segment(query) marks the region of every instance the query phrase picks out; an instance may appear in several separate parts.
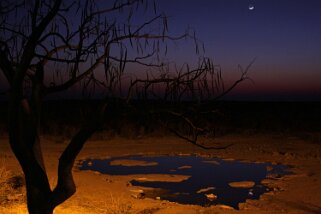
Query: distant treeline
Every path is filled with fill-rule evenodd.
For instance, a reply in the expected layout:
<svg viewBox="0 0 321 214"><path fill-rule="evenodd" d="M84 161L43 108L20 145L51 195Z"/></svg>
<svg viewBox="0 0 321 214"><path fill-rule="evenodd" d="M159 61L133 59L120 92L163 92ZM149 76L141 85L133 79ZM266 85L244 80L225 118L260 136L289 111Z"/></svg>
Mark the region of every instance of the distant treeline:
<svg viewBox="0 0 321 214"><path fill-rule="evenodd" d="M274 133L281 134L321 133L321 102L236 102L226 101L224 102L215 102L207 108L214 112L209 115L205 115L206 121L201 117L189 115L199 125L210 129L213 136L221 136L229 134L243 134L250 135L259 133L264 134ZM132 102L129 106L114 100L109 102L108 110L106 113L104 127L96 134L103 138L108 138L117 135L125 137L133 138L145 135L159 135L172 134L157 120L161 119L169 125L183 130L184 121L166 114L151 114L151 112L160 111L183 111L196 104L188 102L178 104L172 103L144 102ZM41 134L70 137L76 132L79 127L92 117L92 113L96 111L100 101L96 100L89 100L85 101L77 100L56 100L54 101L46 101L43 105ZM0 129L2 134L6 132L7 102L0 102Z"/></svg>

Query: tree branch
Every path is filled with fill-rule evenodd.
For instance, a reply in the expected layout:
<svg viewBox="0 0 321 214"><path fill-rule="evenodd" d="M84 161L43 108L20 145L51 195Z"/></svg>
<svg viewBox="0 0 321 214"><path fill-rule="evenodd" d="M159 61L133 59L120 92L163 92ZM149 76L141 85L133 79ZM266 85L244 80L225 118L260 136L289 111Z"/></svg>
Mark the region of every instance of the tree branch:
<svg viewBox="0 0 321 214"><path fill-rule="evenodd" d="M234 145L235 144L229 144L222 146L205 146L199 143L197 138L199 137L197 136L193 138L195 139L192 139L188 137L183 134L182 134L175 129L170 127L161 121L158 121L161 125L167 129L178 137L192 144L193 145L206 150L224 150Z"/></svg>
<svg viewBox="0 0 321 214"><path fill-rule="evenodd" d="M248 65L244 71L239 65L239 69L241 73L241 77L232 84L228 89L224 91L219 95L212 99L210 100L212 101L216 101L227 95L230 92L238 85L245 80L249 80L252 81L248 76L247 78L247 74L249 70L256 60L256 58L254 58Z"/></svg>
<svg viewBox="0 0 321 214"><path fill-rule="evenodd" d="M34 52L37 45L38 45L38 41L42 34L45 30L46 28L55 16L59 10L62 0L56 0L53 7L48 13L41 21L38 26L35 26L35 27L27 42L22 55L20 64L19 69L18 69L14 79L16 85L20 85L23 81L26 72L29 66L31 61L34 56Z"/></svg>
<svg viewBox="0 0 321 214"><path fill-rule="evenodd" d="M15 74L12 64L7 57L7 54L5 50L0 49L0 67L9 84L12 85L13 79L14 74Z"/></svg>
<svg viewBox="0 0 321 214"><path fill-rule="evenodd" d="M53 191L52 196L52 203L54 207L60 204L73 195L76 189L72 174L72 168L74 164L76 158L85 143L103 122L103 116L105 112L107 105L105 102L100 107L96 114L91 118L93 119L83 126L80 130L72 139L62 154L59 159L58 174L58 180L57 185Z"/></svg>

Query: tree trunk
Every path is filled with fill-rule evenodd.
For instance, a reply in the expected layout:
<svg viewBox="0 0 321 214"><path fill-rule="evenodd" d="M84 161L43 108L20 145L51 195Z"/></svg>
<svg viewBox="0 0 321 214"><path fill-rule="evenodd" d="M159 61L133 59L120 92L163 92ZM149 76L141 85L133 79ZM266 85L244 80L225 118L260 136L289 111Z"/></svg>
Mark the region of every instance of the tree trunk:
<svg viewBox="0 0 321 214"><path fill-rule="evenodd" d="M103 119L102 115L105 110L106 104L102 105L101 109L94 116L73 138L59 159L58 176L58 181L54 190L51 190L46 172L41 149L38 131L40 119L40 115L42 99L41 88L33 87L33 92L31 102L21 96L21 92L18 87L11 91L10 97L8 113L8 124L10 145L21 166L24 173L26 182L27 200L28 209L30 214L49 214L53 213L54 208L64 202L74 194L76 190L72 174L72 167L77 156L85 143L101 124ZM39 85L35 81L34 85Z"/></svg>
<svg viewBox="0 0 321 214"><path fill-rule="evenodd" d="M54 208L50 204L50 198L51 190L45 170L36 124L32 116L29 104L27 100L16 95L17 93L12 95L9 104L9 129L10 145L21 166L25 176L27 195L27 202L29 213L33 214L52 213Z"/></svg>
<svg viewBox="0 0 321 214"><path fill-rule="evenodd" d="M52 214L54 209L50 202L50 198L51 190L50 192L46 191L46 186L30 184L27 184L26 188L27 190L27 200L28 210L30 214Z"/></svg>

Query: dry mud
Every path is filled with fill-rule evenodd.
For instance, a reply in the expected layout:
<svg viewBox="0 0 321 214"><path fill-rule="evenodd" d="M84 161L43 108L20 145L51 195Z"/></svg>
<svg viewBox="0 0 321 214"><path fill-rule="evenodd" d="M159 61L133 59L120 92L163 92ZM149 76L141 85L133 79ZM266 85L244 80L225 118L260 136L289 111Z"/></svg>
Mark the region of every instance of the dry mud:
<svg viewBox="0 0 321 214"><path fill-rule="evenodd" d="M224 205L219 205L208 207L204 207L193 205L183 205L167 201L146 198L142 199L139 198L140 189L129 184L129 180L136 179L171 181L176 182L189 178L185 176L153 175L138 175L116 176L106 175L91 171L79 171L76 164L73 171L77 187L77 193L56 209L54 213L136 213L140 214L147 213L180 213L184 214L211 213L321 213L321 145L294 137L282 136L254 136L249 137L239 136L228 136L212 140L203 141L209 146L216 145L220 146L232 144L232 146L224 150L203 150L175 137L145 138L132 140L117 138L106 141L89 141L78 157L78 161L90 158L106 158L133 155L197 155L222 158L228 160L239 160L247 162L264 162L279 163L291 166L294 174L278 178L273 176L262 181L274 191L263 194L259 200L249 200L239 205L241 210L236 210ZM50 182L53 187L57 180L56 175L59 156L69 141L57 144L50 137L41 137L46 166ZM4 161L6 169L15 174L20 174L21 170L8 145L8 138L2 136L0 143L0 156ZM27 213L24 199L10 201L0 205L0 213ZM158 163L141 163L124 160L113 164L134 165L149 165ZM145 191L154 191L146 189Z"/></svg>

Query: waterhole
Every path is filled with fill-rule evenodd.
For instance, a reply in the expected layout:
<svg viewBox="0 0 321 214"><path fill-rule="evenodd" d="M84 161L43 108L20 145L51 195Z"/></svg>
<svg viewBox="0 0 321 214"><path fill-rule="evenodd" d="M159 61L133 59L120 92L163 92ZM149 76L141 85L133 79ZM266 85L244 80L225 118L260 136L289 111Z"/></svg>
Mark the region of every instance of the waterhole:
<svg viewBox="0 0 321 214"><path fill-rule="evenodd" d="M119 157L102 160L94 159L89 159L82 162L79 170L91 170L106 174L115 175L152 174L185 175L189 178L179 182L151 181L140 179L130 181L133 186L156 188L155 191L144 192L145 197L157 199L166 200L183 204L195 204L203 206L208 206L218 204L223 204L238 209L238 204L244 202L248 199L258 199L262 194L271 190L260 182L266 178L270 178L277 179L286 174L290 174L289 167L282 165L277 165L269 163L251 163L239 161L195 156L128 156L124 157Z"/></svg>

